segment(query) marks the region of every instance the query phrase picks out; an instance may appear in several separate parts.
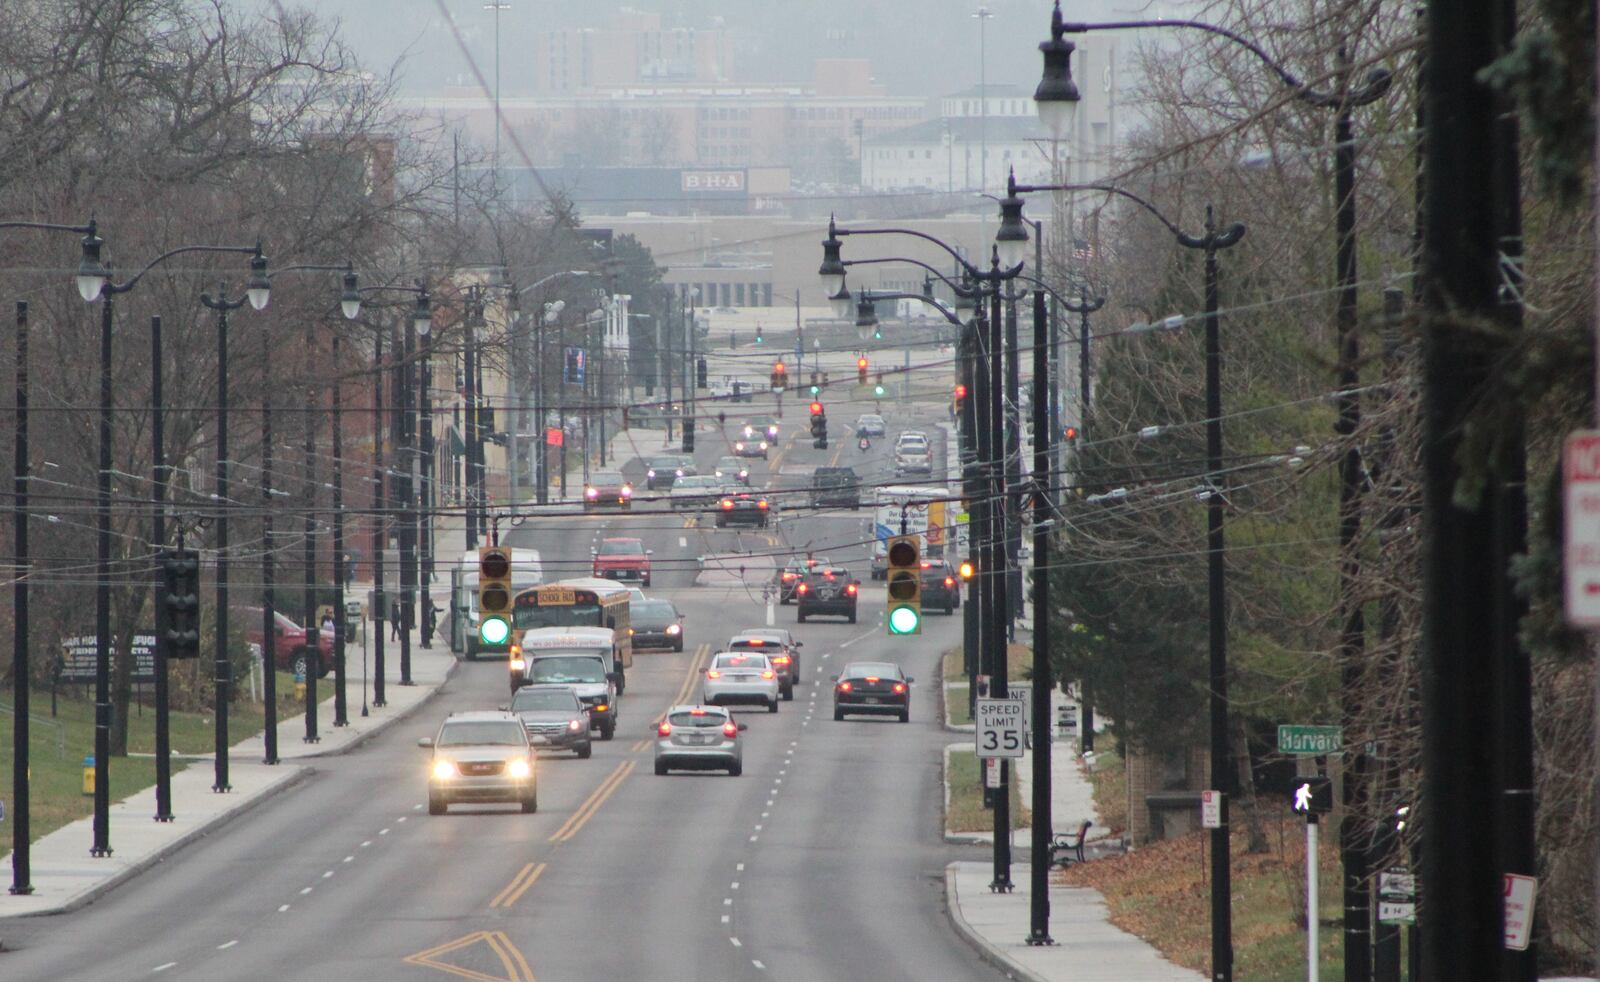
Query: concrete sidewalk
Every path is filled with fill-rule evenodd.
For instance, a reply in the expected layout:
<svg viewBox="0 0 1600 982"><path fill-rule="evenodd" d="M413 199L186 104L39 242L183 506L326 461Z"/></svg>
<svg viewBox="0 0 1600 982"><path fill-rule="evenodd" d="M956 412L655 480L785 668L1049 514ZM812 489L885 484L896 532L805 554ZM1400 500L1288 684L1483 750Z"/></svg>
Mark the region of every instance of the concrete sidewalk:
<svg viewBox="0 0 1600 982"><path fill-rule="evenodd" d="M345 752L408 715L440 689L457 663L445 640L435 636L431 650L421 649L419 632L412 632L411 686L399 685L399 641L386 641L386 706L372 706L369 690L367 717L362 717L361 644L347 645L347 693L349 726L334 727L333 675L319 680L318 705L319 743L305 743L305 714L279 720L277 729L280 764L264 765L264 732L259 731L230 746L227 793L215 793L215 755L186 758L183 770L176 759L171 784L174 820L157 823L154 786L112 803L108 812L110 857L92 857L93 819L85 817L35 841L31 847L31 895L0 894L0 918L56 913L76 909L268 798L293 786L311 772L307 759ZM350 596L364 597L372 584L351 584ZM117 768L112 762L113 790ZM369 687L371 641L368 645ZM369 636L375 625L367 622Z"/></svg>
<svg viewBox="0 0 1600 982"><path fill-rule="evenodd" d="M1007 894L990 892L991 865L979 862L954 862L946 868L947 909L956 931L979 951L983 958L1015 977L1035 982L1195 982L1205 976L1171 964L1144 941L1111 925L1102 896L1095 890L1052 883L1050 890L1050 933L1056 944L1048 946L1031 946L1026 943L1030 927L1029 879L1025 868L1013 870L1014 890Z"/></svg>

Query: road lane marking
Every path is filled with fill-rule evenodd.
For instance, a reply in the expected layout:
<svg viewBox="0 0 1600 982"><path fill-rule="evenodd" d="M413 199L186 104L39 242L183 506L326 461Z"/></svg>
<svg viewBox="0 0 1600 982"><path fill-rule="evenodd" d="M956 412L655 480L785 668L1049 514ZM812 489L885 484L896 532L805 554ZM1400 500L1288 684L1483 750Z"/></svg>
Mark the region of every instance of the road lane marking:
<svg viewBox="0 0 1600 982"><path fill-rule="evenodd" d="M388 834L390 830L389 828L384 828L380 830L379 835L383 836Z"/></svg>
<svg viewBox="0 0 1600 982"><path fill-rule="evenodd" d="M637 761L630 760L621 764L606 781L590 797L557 833L551 836L550 842L563 842L572 839L615 791L626 777L637 767Z"/></svg>
<svg viewBox="0 0 1600 982"><path fill-rule="evenodd" d="M299 892L302 896L310 894L314 888L309 886L304 888Z"/></svg>
<svg viewBox="0 0 1600 982"><path fill-rule="evenodd" d="M367 848L372 844L372 840L366 840L360 843L360 848Z"/></svg>
<svg viewBox="0 0 1600 982"><path fill-rule="evenodd" d="M323 879L331 878L334 874L334 871L331 870L323 872L322 876Z"/></svg>
<svg viewBox="0 0 1600 982"><path fill-rule="evenodd" d="M734 947L742 947L741 941L736 937L730 937L730 941Z"/></svg>
<svg viewBox="0 0 1600 982"><path fill-rule="evenodd" d="M404 957L407 964L430 968L478 982L535 982L533 974L525 959L503 932L477 931L465 936ZM506 975L495 976L438 960L442 957L481 943L487 944L499 959Z"/></svg>
<svg viewBox="0 0 1600 982"><path fill-rule="evenodd" d="M353 861L355 855L348 855L342 859L341 863L349 863Z"/></svg>
<svg viewBox="0 0 1600 982"><path fill-rule="evenodd" d="M723 898L723 906L730 906L733 904L733 900L731 897Z"/></svg>
<svg viewBox="0 0 1600 982"><path fill-rule="evenodd" d="M721 923L725 924L730 923L731 917L725 914L720 916Z"/></svg>
<svg viewBox="0 0 1600 982"><path fill-rule="evenodd" d="M157 973L162 972L175 966L178 962L167 962L152 969L152 973Z"/></svg>
<svg viewBox="0 0 1600 982"><path fill-rule="evenodd" d="M643 738L633 744L629 749L633 752L641 752L647 748L650 742L649 738Z"/></svg>
<svg viewBox="0 0 1600 982"><path fill-rule="evenodd" d="M752 959L752 965L759 970L765 971L765 966L760 960L756 960Z"/></svg>
<svg viewBox="0 0 1600 982"><path fill-rule="evenodd" d="M238 944L238 940L234 939L217 946L217 950L226 950Z"/></svg>
<svg viewBox="0 0 1600 982"><path fill-rule="evenodd" d="M505 889L491 902L490 906L508 908L516 903L532 886L546 868L546 864L542 863L536 864L528 863L517 875Z"/></svg>
<svg viewBox="0 0 1600 982"><path fill-rule="evenodd" d="M282 913L288 911L290 908L290 904L281 904L277 911L277 912Z"/></svg>
<svg viewBox="0 0 1600 982"><path fill-rule="evenodd" d="M732 881L731 885L731 889L735 890L739 890L739 881Z"/></svg>
<svg viewBox="0 0 1600 982"><path fill-rule="evenodd" d="M745 864L741 862L741 863L736 864L736 870L742 872L745 868Z"/></svg>

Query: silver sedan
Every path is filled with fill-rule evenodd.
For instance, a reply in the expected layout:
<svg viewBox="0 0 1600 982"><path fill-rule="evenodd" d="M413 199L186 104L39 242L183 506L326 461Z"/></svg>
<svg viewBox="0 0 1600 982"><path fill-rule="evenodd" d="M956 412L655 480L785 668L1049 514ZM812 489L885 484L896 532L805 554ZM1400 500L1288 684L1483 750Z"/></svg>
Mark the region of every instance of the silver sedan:
<svg viewBox="0 0 1600 982"><path fill-rule="evenodd" d="M702 702L712 705L722 705L734 703L748 703L765 704L771 714L779 711L780 683L778 673L765 653L741 651L717 653L706 670L702 686Z"/></svg>
<svg viewBox="0 0 1600 982"><path fill-rule="evenodd" d="M736 723L729 711L718 706L678 705L670 709L658 728L655 753L655 774L666 775L670 769L726 769L731 777L742 774L742 742L738 733L747 729L745 724Z"/></svg>

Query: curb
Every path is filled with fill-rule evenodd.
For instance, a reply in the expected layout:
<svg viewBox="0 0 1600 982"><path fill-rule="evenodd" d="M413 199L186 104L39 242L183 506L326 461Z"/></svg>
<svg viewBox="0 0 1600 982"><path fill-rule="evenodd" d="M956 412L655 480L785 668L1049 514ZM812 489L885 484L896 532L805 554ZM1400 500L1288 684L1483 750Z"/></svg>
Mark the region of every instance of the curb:
<svg viewBox="0 0 1600 982"><path fill-rule="evenodd" d="M251 811L257 806L298 785L311 775L313 768L290 766L284 770L282 779L263 789L254 795L241 799L239 806L193 829L155 849L150 854L82 893L58 906L22 913L0 914L0 921L73 913L91 904L105 894L184 848L197 839L202 838Z"/></svg>
<svg viewBox="0 0 1600 982"><path fill-rule="evenodd" d="M982 960L1007 973L1010 977L1030 982L1050 982L1043 977L1023 967L976 932L961 914L956 877L956 863L950 863L945 870L945 907L946 913L956 933L970 946L974 949Z"/></svg>

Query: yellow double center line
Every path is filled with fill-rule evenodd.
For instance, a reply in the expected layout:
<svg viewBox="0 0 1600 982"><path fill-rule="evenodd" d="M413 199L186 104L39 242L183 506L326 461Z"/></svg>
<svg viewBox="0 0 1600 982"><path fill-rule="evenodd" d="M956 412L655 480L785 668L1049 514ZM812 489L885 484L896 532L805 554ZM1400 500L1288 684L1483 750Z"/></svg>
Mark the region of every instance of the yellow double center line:
<svg viewBox="0 0 1600 982"><path fill-rule="evenodd" d="M557 843L568 841L574 837L627 776L637 767L637 761L629 760L618 765L573 814L547 841Z"/></svg>
<svg viewBox="0 0 1600 982"><path fill-rule="evenodd" d="M458 977L485 982L535 982L535 977L526 959L503 931L479 931L405 957L404 961L409 964L438 970ZM501 964L506 975L493 975L441 960L445 956L482 943L488 945Z"/></svg>
<svg viewBox="0 0 1600 982"><path fill-rule="evenodd" d="M510 907L532 886L546 868L544 863L527 863L504 889L490 903L489 907Z"/></svg>

